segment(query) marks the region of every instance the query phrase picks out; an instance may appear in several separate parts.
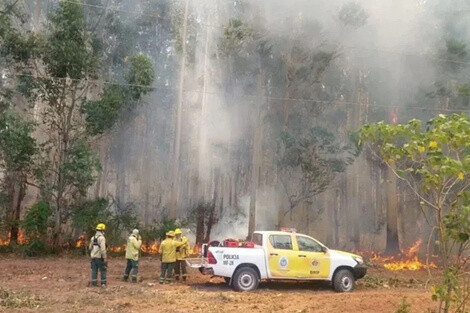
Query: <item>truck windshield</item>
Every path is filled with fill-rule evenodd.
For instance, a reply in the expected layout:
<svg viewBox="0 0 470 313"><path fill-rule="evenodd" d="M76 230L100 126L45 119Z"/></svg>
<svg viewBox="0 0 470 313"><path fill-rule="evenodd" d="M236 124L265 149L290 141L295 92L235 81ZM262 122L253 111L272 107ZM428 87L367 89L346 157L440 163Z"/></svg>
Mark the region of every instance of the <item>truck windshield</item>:
<svg viewBox="0 0 470 313"><path fill-rule="evenodd" d="M300 236L296 236L298 248L301 251L318 252L322 252L322 247L320 244L313 240L307 237Z"/></svg>

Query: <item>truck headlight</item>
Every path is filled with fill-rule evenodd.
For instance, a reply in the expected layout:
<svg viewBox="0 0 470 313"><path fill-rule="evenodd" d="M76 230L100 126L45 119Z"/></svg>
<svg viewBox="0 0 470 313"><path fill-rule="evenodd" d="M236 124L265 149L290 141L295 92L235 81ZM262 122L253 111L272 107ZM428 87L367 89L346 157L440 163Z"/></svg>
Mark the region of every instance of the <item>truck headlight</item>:
<svg viewBox="0 0 470 313"><path fill-rule="evenodd" d="M362 264L364 264L364 262L362 258L363 257L353 257L353 258L357 263L361 265Z"/></svg>

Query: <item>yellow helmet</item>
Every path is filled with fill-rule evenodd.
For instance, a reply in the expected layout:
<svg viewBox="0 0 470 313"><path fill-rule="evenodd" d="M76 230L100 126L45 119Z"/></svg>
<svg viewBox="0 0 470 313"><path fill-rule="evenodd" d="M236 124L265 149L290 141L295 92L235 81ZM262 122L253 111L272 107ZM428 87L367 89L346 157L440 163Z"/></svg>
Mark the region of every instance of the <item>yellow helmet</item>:
<svg viewBox="0 0 470 313"><path fill-rule="evenodd" d="M174 237L175 236L175 232L173 231L168 231L166 234L166 236L170 237Z"/></svg>
<svg viewBox="0 0 470 313"><path fill-rule="evenodd" d="M176 228L178 229L175 229L174 234L175 232L175 236L176 235L182 234L182 232L180 228Z"/></svg>
<svg viewBox="0 0 470 313"><path fill-rule="evenodd" d="M106 228L105 224L101 223L100 223L96 226L96 230L102 231L106 229Z"/></svg>

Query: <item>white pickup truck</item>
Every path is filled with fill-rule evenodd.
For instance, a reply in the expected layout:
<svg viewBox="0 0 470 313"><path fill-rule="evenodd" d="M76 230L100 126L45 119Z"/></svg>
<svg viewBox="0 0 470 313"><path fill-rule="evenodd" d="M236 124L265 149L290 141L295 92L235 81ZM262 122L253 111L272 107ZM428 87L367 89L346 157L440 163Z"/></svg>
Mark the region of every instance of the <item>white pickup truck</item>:
<svg viewBox="0 0 470 313"><path fill-rule="evenodd" d="M275 231L258 231L253 234L252 241L255 245L251 247L227 247L219 246L204 248L203 258L197 259L188 259L187 264L192 267L200 269L201 273L225 278L226 282L238 291L251 291L257 288L260 280L322 280L331 282L334 289L339 292L348 292L353 290L356 279L364 277L367 270L362 258L357 255L329 249L314 238L298 233Z"/></svg>

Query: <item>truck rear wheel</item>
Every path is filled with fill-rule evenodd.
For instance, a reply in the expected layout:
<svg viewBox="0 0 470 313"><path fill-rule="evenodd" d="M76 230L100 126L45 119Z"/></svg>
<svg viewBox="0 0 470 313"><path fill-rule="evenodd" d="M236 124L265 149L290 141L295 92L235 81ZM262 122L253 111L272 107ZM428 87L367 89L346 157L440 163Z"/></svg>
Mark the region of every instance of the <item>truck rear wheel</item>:
<svg viewBox="0 0 470 313"><path fill-rule="evenodd" d="M232 281L233 288L237 291L251 291L257 289L259 284L259 280L258 273L253 269L249 267L243 267L238 269L234 275Z"/></svg>
<svg viewBox="0 0 470 313"><path fill-rule="evenodd" d="M349 292L353 290L355 281L353 273L349 270L345 269L342 269L337 272L334 276L333 281L333 288L338 292Z"/></svg>

